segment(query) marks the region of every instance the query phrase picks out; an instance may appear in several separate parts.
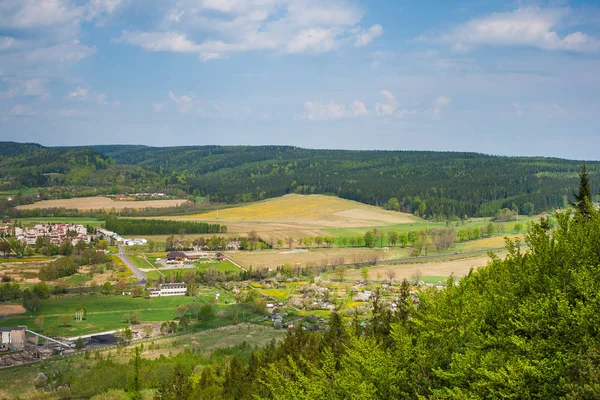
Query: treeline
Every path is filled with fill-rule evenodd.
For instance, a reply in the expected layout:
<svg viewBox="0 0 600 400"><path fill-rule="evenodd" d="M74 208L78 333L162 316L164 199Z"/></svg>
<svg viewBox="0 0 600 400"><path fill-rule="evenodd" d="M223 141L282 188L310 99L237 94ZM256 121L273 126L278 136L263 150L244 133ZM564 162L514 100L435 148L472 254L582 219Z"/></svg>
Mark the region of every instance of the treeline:
<svg viewBox="0 0 600 400"><path fill-rule="evenodd" d="M180 221L145 219L130 219L109 217L105 219L105 225L106 229L116 232L121 235L149 235L172 234L194 234L217 233L227 233L227 226L216 224L210 224L202 222Z"/></svg>

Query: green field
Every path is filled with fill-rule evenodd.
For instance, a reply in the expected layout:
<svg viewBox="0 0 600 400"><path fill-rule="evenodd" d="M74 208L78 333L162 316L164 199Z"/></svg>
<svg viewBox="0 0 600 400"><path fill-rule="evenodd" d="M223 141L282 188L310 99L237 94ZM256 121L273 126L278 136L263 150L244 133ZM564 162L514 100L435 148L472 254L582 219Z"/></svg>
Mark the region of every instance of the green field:
<svg viewBox="0 0 600 400"><path fill-rule="evenodd" d="M42 300L40 310L31 316L25 315L10 317L0 322L0 326L28 325L33 331L38 329L33 322L34 318L38 315L45 315L45 323L42 332L54 335L71 336L75 335L122 328L127 326L121 322L123 314L139 311L141 315L141 321L166 321L174 319L176 315L175 309L179 305L196 301L205 301L201 299L195 299L185 296L161 297L149 299L115 295L105 296L99 295L97 296L84 296L64 297ZM86 318L81 322L72 321L70 326L62 327L58 324L59 316L67 314L72 315L75 309L81 305L88 310Z"/></svg>
<svg viewBox="0 0 600 400"><path fill-rule="evenodd" d="M90 225L94 227L100 227L104 226L104 221L93 218L85 217L32 217L28 218L23 218L15 219L14 222L21 222L23 225L30 226L34 225L38 223L64 223L75 224Z"/></svg>
<svg viewBox="0 0 600 400"><path fill-rule="evenodd" d="M473 218L463 223L458 223L458 227L455 222L447 226L445 222L436 222L423 220L408 224L401 224L386 226L378 226L354 228L332 228L323 230L328 234L337 238L336 245L341 246L338 238L347 237L352 237L363 236L366 231L376 229L387 234L392 231L403 233L407 233L411 231L417 231L433 229L442 229L451 227L457 230L466 229L471 229L477 227L485 227L492 221L488 218ZM519 221L504 222L504 235L516 234L515 226L518 222L524 229L529 221L539 221L541 215L529 217L519 217ZM387 237L384 241L384 246L388 246Z"/></svg>

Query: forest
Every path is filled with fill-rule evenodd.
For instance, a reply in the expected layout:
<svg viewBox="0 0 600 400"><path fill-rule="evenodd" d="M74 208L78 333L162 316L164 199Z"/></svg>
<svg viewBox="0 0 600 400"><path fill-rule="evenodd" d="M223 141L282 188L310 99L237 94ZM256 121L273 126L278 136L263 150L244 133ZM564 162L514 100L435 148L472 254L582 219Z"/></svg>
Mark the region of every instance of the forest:
<svg viewBox="0 0 600 400"><path fill-rule="evenodd" d="M63 190L61 195L78 196L158 190L196 197L202 196L214 202L229 203L250 202L292 193L307 194L331 194L344 198L412 213L429 218L461 218L465 216L494 216L500 209L509 208L523 214L531 214L563 207L571 200L571 189L576 183L580 161L538 157L506 157L472 153L420 151L371 151L315 150L286 146L196 146L163 148L127 145L52 148L38 145L2 142L0 156L0 191L43 186L58 186L71 190ZM600 162L589 162L590 176L595 176L600 170ZM6 210L9 205L3 200L0 205Z"/></svg>

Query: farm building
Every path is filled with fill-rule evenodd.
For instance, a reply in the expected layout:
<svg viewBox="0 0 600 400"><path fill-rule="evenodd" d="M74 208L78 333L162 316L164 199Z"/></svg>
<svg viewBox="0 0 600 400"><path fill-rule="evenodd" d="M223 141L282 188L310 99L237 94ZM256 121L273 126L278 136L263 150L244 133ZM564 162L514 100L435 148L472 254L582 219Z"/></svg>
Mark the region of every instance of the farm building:
<svg viewBox="0 0 600 400"><path fill-rule="evenodd" d="M187 291L187 283L167 283L165 284L159 284L158 287L153 288L149 289L149 297L172 296L177 296L186 295Z"/></svg>
<svg viewBox="0 0 600 400"><path fill-rule="evenodd" d="M0 327L1 340L0 341L0 351L22 351L25 345L27 340L26 333L26 326L19 326L17 327Z"/></svg>
<svg viewBox="0 0 600 400"><path fill-rule="evenodd" d="M169 252L166 257L167 259L167 261L184 261L188 260L188 258L186 254L180 251L171 251L173 252Z"/></svg>

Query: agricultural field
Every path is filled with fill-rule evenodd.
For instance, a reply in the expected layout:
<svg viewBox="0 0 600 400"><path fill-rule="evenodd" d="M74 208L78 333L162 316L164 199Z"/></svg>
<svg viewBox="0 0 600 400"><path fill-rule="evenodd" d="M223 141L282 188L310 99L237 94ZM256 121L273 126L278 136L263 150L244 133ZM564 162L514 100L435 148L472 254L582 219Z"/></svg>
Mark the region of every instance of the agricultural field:
<svg viewBox="0 0 600 400"><path fill-rule="evenodd" d="M104 209L109 210L113 209L117 210L126 208L133 209L156 208L161 208L177 206L187 202L189 200L180 199L137 201L119 201L106 197L98 196L96 197L87 197L66 199L46 200L31 204L18 206L17 209L32 209L55 208L60 208L84 210L97 210Z"/></svg>
<svg viewBox="0 0 600 400"><path fill-rule="evenodd" d="M104 227L104 221L95 218L77 217L29 217L27 218L22 218L16 219L12 222L19 222L26 226L32 226L36 224L58 223L75 224L80 224L85 226L89 225L95 227Z"/></svg>
<svg viewBox="0 0 600 400"><path fill-rule="evenodd" d="M429 262L408 262L400 264L388 265L384 263L368 268L369 279L379 281L385 281L389 280L388 274L393 273L393 278L396 282L406 279L410 280L416 277L420 277L419 280L428 283L444 282L449 276L453 275L458 278L465 276L472 268L476 269L487 264L490 260L489 255L481 255L469 258L447 259L442 259ZM355 281L361 279L361 269L357 268L349 268L347 274L347 281ZM501 258L505 256L506 252L498 252L497 256ZM335 279L330 273L328 278Z"/></svg>
<svg viewBox="0 0 600 400"><path fill-rule="evenodd" d="M286 264L306 266L315 265L335 265L353 263L369 262L376 258L380 261L408 257L408 249L403 249L399 247L391 249L373 248L335 248L292 249L294 250L285 249L245 252L226 253L228 257L242 266L246 268L252 267L254 269L274 268Z"/></svg>
<svg viewBox="0 0 600 400"><path fill-rule="evenodd" d="M116 295L89 295L83 296L61 297L41 300L40 310L32 315L12 315L0 322L0 326L6 326L25 325L34 330L51 335L70 337L75 335L123 328L127 326L122 320L123 314L139 311L141 322L160 321L169 321L176 317L176 306L194 301L207 301L203 299L195 299L185 296L162 297L147 299ZM78 306L86 307L87 311L86 318L81 322L77 322L73 319L67 326L60 326L59 321L60 316L73 313ZM44 315L45 319L42 329L33 322L38 315Z"/></svg>

